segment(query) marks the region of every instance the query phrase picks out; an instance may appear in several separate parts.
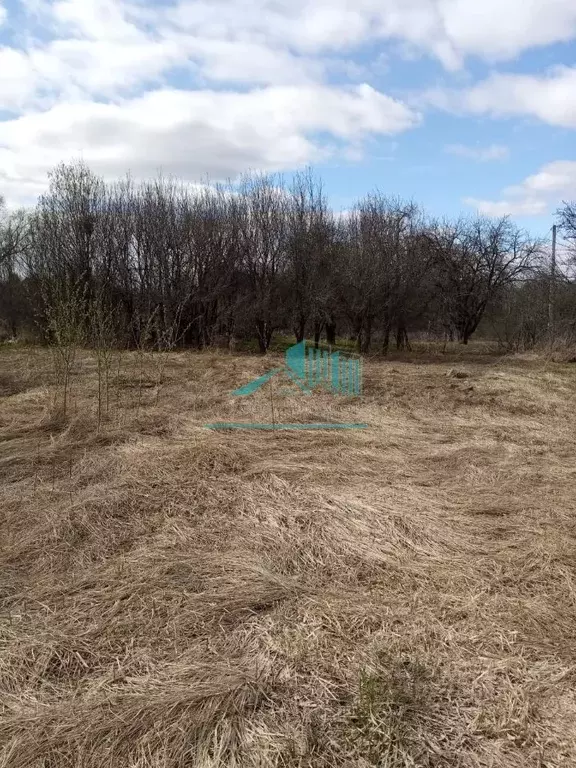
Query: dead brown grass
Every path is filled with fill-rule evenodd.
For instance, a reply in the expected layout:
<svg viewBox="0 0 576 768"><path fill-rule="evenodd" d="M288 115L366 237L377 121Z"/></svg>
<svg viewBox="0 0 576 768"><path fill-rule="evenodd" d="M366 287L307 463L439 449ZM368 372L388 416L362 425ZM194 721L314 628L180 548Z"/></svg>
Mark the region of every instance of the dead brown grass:
<svg viewBox="0 0 576 768"><path fill-rule="evenodd" d="M202 426L211 421L270 421L270 392L238 400L227 393L276 361L214 353L169 355L160 396L156 395L153 363L143 380L137 359L125 354L113 388L107 420L96 428L96 363L87 353L79 358L68 416L55 412L50 356L35 349L0 351L0 767L33 768L320 767L555 767L576 765L576 561L575 366L531 358L465 354L366 363L363 399L289 395L278 382L273 394L276 421L366 421L370 429L344 432L214 432Z"/></svg>

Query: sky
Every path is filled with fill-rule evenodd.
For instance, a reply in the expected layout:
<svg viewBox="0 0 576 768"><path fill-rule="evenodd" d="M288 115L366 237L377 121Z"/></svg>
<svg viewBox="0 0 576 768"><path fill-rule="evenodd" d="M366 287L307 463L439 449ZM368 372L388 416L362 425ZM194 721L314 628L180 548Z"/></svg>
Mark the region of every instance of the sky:
<svg viewBox="0 0 576 768"><path fill-rule="evenodd" d="M576 199L576 0L119 0L0 0L0 191L10 207L31 204L47 187L47 172L59 162L83 159L93 170L111 181L129 172L137 179L170 173L190 182L232 180L248 170L290 173L311 165L322 177L333 208L348 210L357 198L375 189L419 202L435 217L465 214L508 215L535 233L546 234L563 199Z"/></svg>

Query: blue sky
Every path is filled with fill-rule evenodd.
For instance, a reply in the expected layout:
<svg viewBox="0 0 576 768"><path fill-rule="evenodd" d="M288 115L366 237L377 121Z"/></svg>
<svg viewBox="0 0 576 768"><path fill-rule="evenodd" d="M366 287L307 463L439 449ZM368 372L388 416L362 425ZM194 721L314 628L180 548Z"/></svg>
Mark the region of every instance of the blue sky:
<svg viewBox="0 0 576 768"><path fill-rule="evenodd" d="M299 0L178 0L161 2L112 0L0 0L0 192L11 206L31 203L46 186L47 173L56 163L81 157L108 180L130 172L138 178L153 175L160 169L189 181L234 179L247 169L289 173L310 164L319 170L334 208L345 209L372 188L418 201L435 216L467 214L508 215L535 232L545 234L562 199L576 199L576 2L572 0Z"/></svg>

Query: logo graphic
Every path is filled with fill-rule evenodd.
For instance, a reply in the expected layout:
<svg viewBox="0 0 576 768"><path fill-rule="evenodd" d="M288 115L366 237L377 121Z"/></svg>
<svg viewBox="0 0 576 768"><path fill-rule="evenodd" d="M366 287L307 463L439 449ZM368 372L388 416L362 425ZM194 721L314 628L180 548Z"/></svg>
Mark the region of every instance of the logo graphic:
<svg viewBox="0 0 576 768"><path fill-rule="evenodd" d="M302 341L287 349L285 355L285 365L269 372L232 392L232 395L240 397L252 395L277 374L284 372L303 394L310 395L314 389L321 388L335 395L359 396L362 391L362 359L356 355L350 356L324 349L317 349ZM360 423L254 423L217 422L206 426L212 429L259 429L263 430L290 429L336 429L365 428L368 424Z"/></svg>

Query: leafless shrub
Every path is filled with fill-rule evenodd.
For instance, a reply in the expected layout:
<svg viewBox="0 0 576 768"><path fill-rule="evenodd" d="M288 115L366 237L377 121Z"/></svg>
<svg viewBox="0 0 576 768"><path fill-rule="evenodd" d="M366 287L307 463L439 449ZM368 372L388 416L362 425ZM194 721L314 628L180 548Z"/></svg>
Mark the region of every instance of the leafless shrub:
<svg viewBox="0 0 576 768"><path fill-rule="evenodd" d="M65 419L67 416L71 390L72 377L78 352L86 340L85 323L85 292L83 283L72 284L68 281L57 281L45 287L45 312L48 336L52 351L56 386L53 408Z"/></svg>

